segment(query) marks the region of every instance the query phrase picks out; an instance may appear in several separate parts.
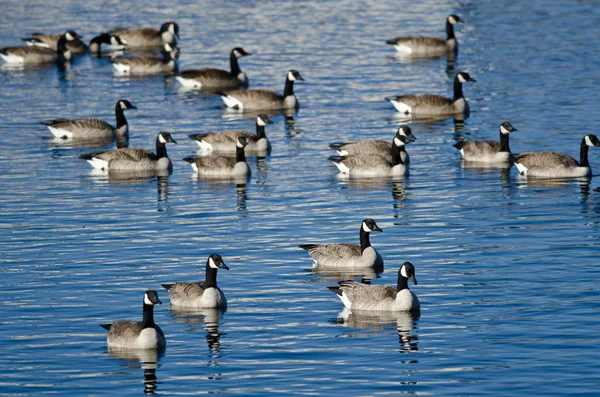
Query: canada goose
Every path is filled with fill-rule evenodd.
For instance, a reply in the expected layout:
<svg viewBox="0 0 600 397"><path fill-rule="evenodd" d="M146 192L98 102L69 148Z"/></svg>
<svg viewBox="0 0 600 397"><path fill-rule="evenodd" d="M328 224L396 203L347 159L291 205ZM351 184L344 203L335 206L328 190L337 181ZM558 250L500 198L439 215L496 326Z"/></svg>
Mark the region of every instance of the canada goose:
<svg viewBox="0 0 600 397"><path fill-rule="evenodd" d="M106 171L119 171L123 172L130 171L135 172L172 170L172 164L167 154L166 143L170 142L177 143L168 132L162 132L158 134L156 141L156 154L143 149L127 148L114 149L109 151L86 154L80 156L81 159L87 160L94 169L98 169Z"/></svg>
<svg viewBox="0 0 600 397"><path fill-rule="evenodd" d="M177 23L173 22L166 22L161 25L160 30L150 27L120 28L111 30L109 33L118 36L126 43L128 47L133 49L137 48L152 47L161 47L165 44L171 44L174 48L177 44L177 40L179 40L179 27Z"/></svg>
<svg viewBox="0 0 600 397"><path fill-rule="evenodd" d="M177 63L175 59L176 55L177 49L166 43L162 52L162 57L156 56L142 56L127 58L120 58L113 61L112 64L116 75L146 75L167 74L175 72L177 69Z"/></svg>
<svg viewBox="0 0 600 397"><path fill-rule="evenodd" d="M153 309L155 304L162 304L158 297L157 292L153 290L147 290L144 296L143 305L143 321L122 320L116 321L111 324L102 324L101 326L109 331L107 338L107 346L115 348L146 349L163 349L166 345L166 340L163 332L159 326L154 322Z"/></svg>
<svg viewBox="0 0 600 397"><path fill-rule="evenodd" d="M408 278L412 279L413 283L417 285L414 266L409 262L405 262L401 266L398 272L398 280L396 288L380 285L364 284L348 280L339 282L339 286L328 287L331 291L335 292L346 307L353 310L362 311L416 311L420 310L420 303L418 297L408 288Z"/></svg>
<svg viewBox="0 0 600 397"><path fill-rule="evenodd" d="M241 136L245 137L247 144L244 151L254 153L258 152L267 154L271 149L271 145L265 133L265 125L273 123L266 114L259 114L256 119L256 135L244 130L229 130L225 131L200 134L195 134L189 135L189 138L195 140L199 147L203 150L225 152L235 152L237 149L237 138Z"/></svg>
<svg viewBox="0 0 600 397"><path fill-rule="evenodd" d="M401 147L410 142L407 137L399 135L395 135L393 139L391 158L391 162L385 158L378 155L367 154L363 154L347 156L333 156L328 159L333 162L342 174L358 177L374 177L397 176L402 176L408 174L408 169L402 160L401 153Z"/></svg>
<svg viewBox="0 0 600 397"><path fill-rule="evenodd" d="M367 155L377 155L391 162L392 158L391 154L392 150L392 142L381 140L362 140L362 141L335 143L330 144L329 147L335 149L340 156ZM406 137L411 142L416 140L409 126L400 126L397 131L397 135ZM408 165L410 162L410 158L403 144L400 148L401 159L404 164Z"/></svg>
<svg viewBox="0 0 600 397"><path fill-rule="evenodd" d="M582 139L580 147L580 159L579 163L572 157L562 154L550 151L521 153L514 158L514 163L521 175L536 177L551 178L557 178L586 177L591 176L591 169L588 159L588 151L589 147L600 146L600 142L596 136L592 134L588 134Z"/></svg>
<svg viewBox="0 0 600 397"><path fill-rule="evenodd" d="M463 141L455 143L453 146L460 150L463 160L471 162L498 163L513 161L509 146L509 135L511 132L518 131L508 122L504 122L499 126L500 134L500 141Z"/></svg>
<svg viewBox="0 0 600 397"><path fill-rule="evenodd" d="M175 77L178 82L187 88L209 90L228 90L248 87L248 80L246 74L241 71L238 61L240 57L252 55L242 48L238 47L232 50L230 56L230 71L212 68L192 69L181 71L180 75Z"/></svg>
<svg viewBox="0 0 600 397"><path fill-rule="evenodd" d="M36 46L12 47L0 49L0 56L7 64L12 65L29 66L53 63L57 63L59 65L63 65L71 60L72 56L71 52L67 48L67 43L76 40L78 36L72 31L68 31L61 36L58 42L56 50L48 48Z"/></svg>
<svg viewBox="0 0 600 397"><path fill-rule="evenodd" d="M190 163L194 171L198 177L217 178L245 177L251 175L251 171L246 161L245 153L244 149L247 143L245 136L238 136L236 143L236 158L221 156L205 156L199 157L197 156L187 157L183 160Z"/></svg>
<svg viewBox="0 0 600 397"><path fill-rule="evenodd" d="M266 110L289 109L296 109L299 105L293 89L295 81L304 81L298 71L294 70L290 70L287 74L283 95L271 90L263 89L238 90L230 91L220 94L227 107L242 110Z"/></svg>
<svg viewBox="0 0 600 397"><path fill-rule="evenodd" d="M394 45L396 50L404 55L419 56L439 56L448 53L458 54L458 43L454 34L454 26L456 23L463 22L457 15L449 15L446 21L446 31L447 37L445 40L439 37L422 36L410 37L399 37L386 41L387 44Z"/></svg>
<svg viewBox="0 0 600 397"><path fill-rule="evenodd" d="M36 46L53 49L55 52L58 48L58 42L63 34L52 34L34 33L30 37L21 39L27 42L27 46ZM74 55L82 55L87 51L88 47L86 44L81 41L81 37L74 31L68 31L76 38L67 41L66 48Z"/></svg>
<svg viewBox="0 0 600 397"><path fill-rule="evenodd" d="M466 82L477 82L467 72L458 72L454 80L454 95L453 99L443 96L430 94L414 95L407 95L384 98L392 103L395 108L401 113L421 116L433 116L445 114L469 114L469 106L463 95L462 84Z"/></svg>
<svg viewBox="0 0 600 397"><path fill-rule="evenodd" d="M91 40L88 48L90 53L95 54L100 54L102 51L102 44L106 44L110 46L108 51L119 51L124 50L128 47L119 36L112 35L108 34L102 34L95 37Z"/></svg>
<svg viewBox="0 0 600 397"><path fill-rule="evenodd" d="M314 266L334 268L338 269L361 268L382 268L384 263L382 256L370 245L369 235L373 231L383 232L372 218L367 218L361 223L360 234L360 245L340 243L334 244L306 244L298 246L310 254L314 262Z"/></svg>
<svg viewBox="0 0 600 397"><path fill-rule="evenodd" d="M206 278L204 282L190 283L186 283L162 284L163 287L168 290L172 306L194 308L227 308L227 300L221 289L217 285L217 272L219 268L229 270L229 268L224 262L221 256L217 254L213 254L208 257L206 264Z"/></svg>
<svg viewBox="0 0 600 397"><path fill-rule="evenodd" d="M43 121L42 124L46 125L52 134L57 138L65 139L90 140L104 139L110 137L115 137L120 138L127 137L129 130L127 121L124 114L124 110L137 108L128 101L128 100L118 100L115 106L116 123L115 127L102 120L91 118L81 118L69 120L67 119L59 119L47 121Z"/></svg>

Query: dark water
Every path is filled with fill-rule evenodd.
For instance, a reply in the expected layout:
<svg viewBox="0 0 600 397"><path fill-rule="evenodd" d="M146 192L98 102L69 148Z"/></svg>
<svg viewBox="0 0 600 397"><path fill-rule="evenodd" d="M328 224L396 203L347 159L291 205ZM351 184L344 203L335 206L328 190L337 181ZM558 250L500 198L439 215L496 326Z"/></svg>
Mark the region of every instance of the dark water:
<svg viewBox="0 0 600 397"><path fill-rule="evenodd" d="M88 40L100 31L120 25L157 25L175 19L181 27L181 67L226 67L230 49L238 45L255 54L240 61L252 85L282 90L286 71L294 67L307 79L295 89L302 107L291 123L276 115L267 131L273 145L272 157L249 161L254 176L246 184L199 182L182 158L197 151L185 134L233 128L253 129L254 120L224 111L218 97L184 92L169 78L126 79L113 77L109 60L82 56L64 77L54 69L0 71L0 180L0 289L1 395L141 395L144 391L170 395L224 394L257 395L345 395L420 394L440 396L512 395L596 396L600 385L599 289L600 199L597 180L535 183L518 178L515 170L464 168L452 144L457 139L496 139L500 122L509 120L519 131L511 136L512 151L555 150L577 157L582 135L596 131L600 121L597 103L600 57L596 47L600 8L588 2L387 2L184 2L174 5L157 2L45 3L11 1L2 5L0 46L18 45L19 39L34 31L58 32L71 27ZM412 288L423 303L421 316L349 317L344 322L341 302L325 288L338 278L310 272L311 260L297 245L312 242L357 241L360 221L369 216L385 231L371 239L386 260L386 269L373 283L394 285L398 266L407 259L416 266L419 285ZM464 87L473 113L464 123L448 120L410 124L418 140L407 147L412 159L410 176L404 180L340 181L328 158L330 142L368 138L389 139L402 121L384 96L428 92L450 95L452 76L461 69L469 72L478 82ZM126 97L139 108L127 113L131 131L130 146L152 148L158 131L170 130L179 143L168 148L175 167L171 177L122 180L95 175L78 156L93 149L56 145L39 121L60 117L99 117L113 122L115 100ZM156 320L165 332L169 344L163 356L150 352L122 356L107 351L104 330L97 325L121 318L140 318L143 291L169 281L201 280L206 256L218 251L232 270L219 273L219 283L230 301L227 312L179 313L169 310L167 291L158 290L164 304L156 309ZM467 21L456 28L461 51L454 65L441 59L412 62L398 58L384 40L402 34L444 34L443 21L452 12ZM600 165L598 150L590 149L593 173Z"/></svg>

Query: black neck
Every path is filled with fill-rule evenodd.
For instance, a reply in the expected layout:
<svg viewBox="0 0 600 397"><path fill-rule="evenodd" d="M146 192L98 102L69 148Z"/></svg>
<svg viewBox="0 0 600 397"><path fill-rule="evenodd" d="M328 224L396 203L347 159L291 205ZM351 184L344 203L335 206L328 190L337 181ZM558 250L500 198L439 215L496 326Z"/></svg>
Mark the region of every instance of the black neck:
<svg viewBox="0 0 600 397"><path fill-rule="evenodd" d="M454 80L454 101L464 97L463 96L462 84L460 81L458 75Z"/></svg>
<svg viewBox="0 0 600 397"><path fill-rule="evenodd" d="M509 152L510 154L509 141L509 134L505 134L501 132L500 133L500 152Z"/></svg>
<svg viewBox="0 0 600 397"><path fill-rule="evenodd" d="M217 269L215 268L210 267L209 263L207 261L206 268L206 279L204 284L205 288L216 288L217 286Z"/></svg>
<svg viewBox="0 0 600 397"><path fill-rule="evenodd" d="M369 236L370 236L370 232L366 232L361 224L360 235L361 252L364 252L365 249L371 246Z"/></svg>
<svg viewBox="0 0 600 397"><path fill-rule="evenodd" d="M398 276L398 280L397 289L398 292L404 289L409 289L408 284L408 278L404 277L403 276L399 274Z"/></svg>
<svg viewBox="0 0 600 397"><path fill-rule="evenodd" d="M586 143L586 138L584 137L581 143L580 152L580 166L585 167L589 167L588 154L588 150L589 148Z"/></svg>
<svg viewBox="0 0 600 397"><path fill-rule="evenodd" d="M293 81L288 78L290 77L286 78L285 86L283 96L286 97L294 95L294 81Z"/></svg>
<svg viewBox="0 0 600 397"><path fill-rule="evenodd" d="M401 146L397 146L395 142L392 145L392 166L395 166L403 163L401 156L401 152L403 148L404 150L404 145Z"/></svg>
<svg viewBox="0 0 600 397"><path fill-rule="evenodd" d="M173 57L172 55L172 52L164 50L162 52L162 60L163 64L166 64L175 59Z"/></svg>
<svg viewBox="0 0 600 397"><path fill-rule="evenodd" d="M240 72L241 74L241 70L238 63L238 59L236 55L233 53L236 51L232 51L230 55L230 63L231 75L233 76L237 76Z"/></svg>
<svg viewBox="0 0 600 397"><path fill-rule="evenodd" d="M64 53L68 52L67 45L67 39L63 36L61 36L57 44L57 62L59 65L63 65L69 61L66 57Z"/></svg>
<svg viewBox="0 0 600 397"><path fill-rule="evenodd" d="M158 159L165 157L168 157L167 153L166 144L160 141L160 136L158 136L156 140L156 155Z"/></svg>
<svg viewBox="0 0 600 397"><path fill-rule="evenodd" d="M143 328L154 328L155 326L153 314L153 305L149 305L144 303L143 308Z"/></svg>
<svg viewBox="0 0 600 397"><path fill-rule="evenodd" d="M117 123L116 127L119 128L123 126L127 125L127 121L125 117L124 112L121 106L120 102L118 103L117 103L115 107L116 123Z"/></svg>
<svg viewBox="0 0 600 397"><path fill-rule="evenodd" d="M239 162L246 162L245 149L244 147L240 147L236 145L236 163Z"/></svg>
<svg viewBox="0 0 600 397"><path fill-rule="evenodd" d="M257 140L261 139L266 138L265 130L265 126L259 124L257 120L256 127L256 134Z"/></svg>
<svg viewBox="0 0 600 397"><path fill-rule="evenodd" d="M454 28L452 23L451 23L449 19L447 19L446 24L446 26L447 40L456 38L455 37L454 32Z"/></svg>

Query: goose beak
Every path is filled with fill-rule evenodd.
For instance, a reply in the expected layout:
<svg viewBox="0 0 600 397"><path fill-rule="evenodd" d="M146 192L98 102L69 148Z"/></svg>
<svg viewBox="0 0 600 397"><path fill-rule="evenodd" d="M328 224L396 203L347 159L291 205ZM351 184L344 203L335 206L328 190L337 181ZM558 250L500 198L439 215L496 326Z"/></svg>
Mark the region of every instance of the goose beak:
<svg viewBox="0 0 600 397"><path fill-rule="evenodd" d="M415 285L417 285L418 284L415 276L413 275L410 276L410 277L414 284Z"/></svg>
<svg viewBox="0 0 600 397"><path fill-rule="evenodd" d="M477 82L477 80L472 78L470 78L469 81L472 82Z"/></svg>
<svg viewBox="0 0 600 397"><path fill-rule="evenodd" d="M217 264L218 267L223 269L225 270L229 270L229 267L223 262L219 262L221 263Z"/></svg>
<svg viewBox="0 0 600 397"><path fill-rule="evenodd" d="M137 106L131 105L129 109L136 109L136 110L139 108L135 107Z"/></svg>
<svg viewBox="0 0 600 397"><path fill-rule="evenodd" d="M375 231L383 232L381 231L383 231L379 226L375 226L374 232Z"/></svg>

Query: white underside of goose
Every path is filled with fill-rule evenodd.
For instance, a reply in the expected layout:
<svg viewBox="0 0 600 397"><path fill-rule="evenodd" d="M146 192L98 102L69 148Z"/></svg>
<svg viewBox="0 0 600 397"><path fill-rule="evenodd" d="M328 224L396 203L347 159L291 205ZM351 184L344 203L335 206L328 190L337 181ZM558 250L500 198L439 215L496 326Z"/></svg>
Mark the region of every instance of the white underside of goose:
<svg viewBox="0 0 600 397"><path fill-rule="evenodd" d="M115 74L124 75L129 75L130 73L130 66L128 65L123 64L119 63L114 63L112 64L115 71Z"/></svg>
<svg viewBox="0 0 600 397"><path fill-rule="evenodd" d="M91 159L87 160L90 165L95 169L103 170L107 170L108 168L108 162L104 160L94 157Z"/></svg>
<svg viewBox="0 0 600 397"><path fill-rule="evenodd" d="M11 53L5 54L0 53L0 57L8 64L13 65L23 65L24 63L24 58L20 56L15 55Z"/></svg>
<svg viewBox="0 0 600 397"><path fill-rule="evenodd" d="M213 146L209 143L204 141L196 141L200 149L209 151L213 150Z"/></svg>
<svg viewBox="0 0 600 397"><path fill-rule="evenodd" d="M348 298L345 292L341 292L343 293L341 295L337 295L343 303L346 308L350 309L352 305L352 303Z"/></svg>
<svg viewBox="0 0 600 397"><path fill-rule="evenodd" d="M390 100L391 103L399 112L407 114L412 113L412 108L406 104L400 101L398 101L391 99L393 100Z"/></svg>
<svg viewBox="0 0 600 397"><path fill-rule="evenodd" d="M232 108L244 109L243 108L243 103L236 98L232 96L228 95L223 95L221 97L227 107Z"/></svg>
<svg viewBox="0 0 600 397"><path fill-rule="evenodd" d="M70 131L63 129L50 126L48 126L48 128L53 135L54 136L58 138L66 138L70 139L73 137L73 133Z"/></svg>
<svg viewBox="0 0 600 397"><path fill-rule="evenodd" d="M201 89L202 87L202 83L194 79L187 79L180 76L176 76L175 78L184 88L195 89Z"/></svg>
<svg viewBox="0 0 600 397"><path fill-rule="evenodd" d="M398 44L394 46L395 50L401 54L406 55L411 55L413 52L413 48L410 47L404 44Z"/></svg>

